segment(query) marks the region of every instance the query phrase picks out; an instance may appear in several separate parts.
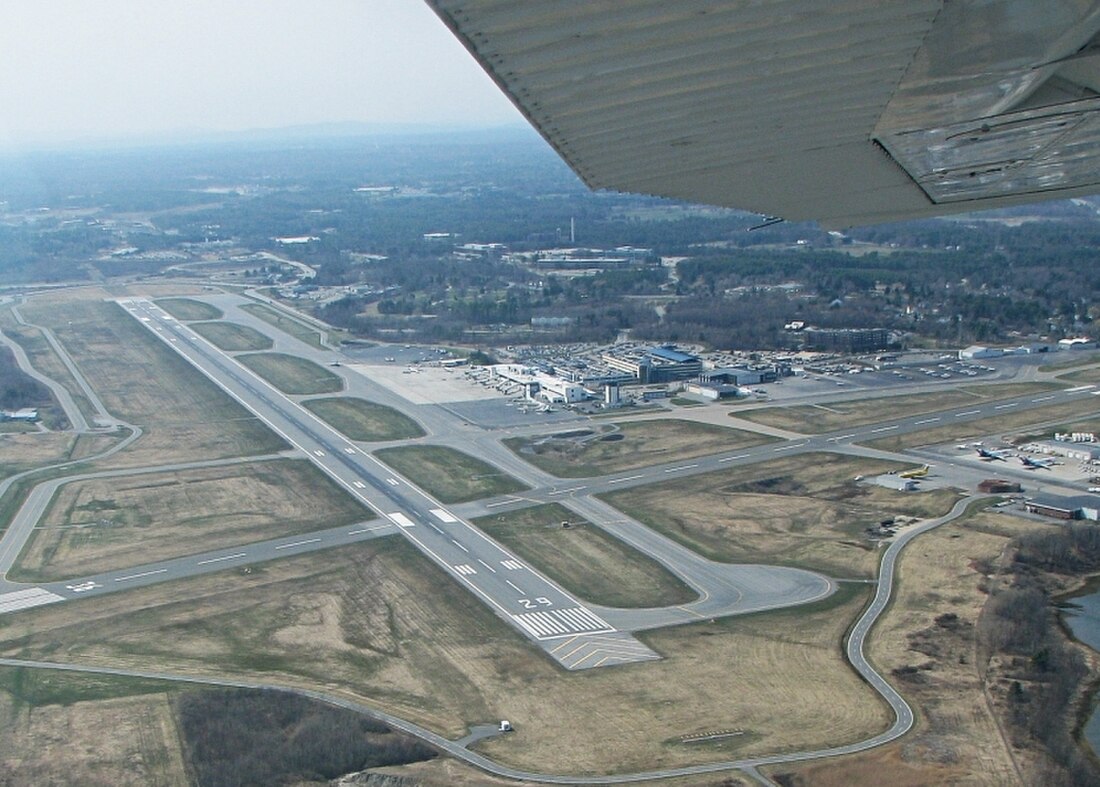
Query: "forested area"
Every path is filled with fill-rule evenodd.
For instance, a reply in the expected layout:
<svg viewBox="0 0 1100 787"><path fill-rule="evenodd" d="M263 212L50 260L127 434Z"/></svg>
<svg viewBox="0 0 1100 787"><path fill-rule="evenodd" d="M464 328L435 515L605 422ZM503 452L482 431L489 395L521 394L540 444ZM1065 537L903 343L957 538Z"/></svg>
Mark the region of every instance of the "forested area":
<svg viewBox="0 0 1100 787"><path fill-rule="evenodd" d="M331 779L368 768L417 762L437 756L434 751L415 739L389 730L386 726L350 711L313 701L288 692L227 689L212 689L182 693L175 701L188 765L198 787L238 787L242 785L284 785Z"/></svg>
<svg viewBox="0 0 1100 787"><path fill-rule="evenodd" d="M697 342L718 348L763 349L798 345L782 326L795 319L824 327L882 327L927 344L1003 343L1090 333L1100 310L1091 300L1100 289L1100 220L1094 200L1059 202L973 215L827 232L812 224L781 223L750 231L761 217L749 213L611 192L590 192L532 131L255 139L129 151L75 151L33 154L8 162L0 189L0 283L80 281L103 276L156 277L179 261L164 250L194 260L234 259L265 251L310 265L317 275L301 285L306 309L310 292L325 290L319 316L366 336L487 343L531 340L533 317L571 318L568 329L539 333L539 340L609 341L625 329L646 340ZM460 259L452 253L456 243L503 243L512 253L566 246L606 249L627 245L649 249L666 264L594 273L556 273L494 259ZM294 283L298 272L263 261L253 265L250 282ZM286 237L310 238L309 242L282 244Z"/></svg>
<svg viewBox="0 0 1100 787"><path fill-rule="evenodd" d="M1048 757L1036 764L1036 783L1057 786L1100 784L1100 773L1074 737L1076 715L1091 704L1080 700L1090 671L1079 649L1070 643L1053 607L1051 575L1081 576L1100 570L1100 533L1094 525L1072 524L1047 531L1025 535L1013 541L1014 558L1010 569L1011 585L992 594L982 614L979 629L979 644L989 660L995 661L1007 687L1008 728L1011 736L1040 743ZM978 566L981 571L995 572L994 566Z"/></svg>

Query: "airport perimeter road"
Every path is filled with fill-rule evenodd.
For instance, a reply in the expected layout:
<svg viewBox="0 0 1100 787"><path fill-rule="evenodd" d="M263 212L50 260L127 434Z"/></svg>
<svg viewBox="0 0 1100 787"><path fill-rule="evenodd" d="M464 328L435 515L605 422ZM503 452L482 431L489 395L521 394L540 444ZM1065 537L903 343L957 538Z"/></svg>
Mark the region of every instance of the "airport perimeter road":
<svg viewBox="0 0 1100 787"><path fill-rule="evenodd" d="M659 658L657 654L628 634L614 628L584 604L404 478L356 446L331 427L202 339L154 304L144 299L121 300L121 304L130 314L274 430L344 488L391 523L424 554L487 604L496 614L545 650L569 670ZM567 651L555 650L563 638L574 638L576 647Z"/></svg>
<svg viewBox="0 0 1100 787"><path fill-rule="evenodd" d="M908 543L918 536L957 518L978 498L972 497L959 501L949 514L903 532L891 543L883 555L875 596L852 630L846 646L847 655L853 666L889 704L895 716L894 723L884 732L862 741L837 747L635 773L604 776L578 776L531 772L505 766L416 724L344 698L308 690L292 689L276 685L201 678L163 673L6 659L0 659L0 666L18 666L170 680L190 683L287 691L359 712L417 737L447 754L492 774L517 780L551 784L584 785L633 783L675 777L686 777L733 771L739 771L754 779L764 780L757 771L759 767L812 760L859 753L891 742L906 734L913 727L914 715L912 709L867 660L864 654L867 636L890 602L897 560Z"/></svg>

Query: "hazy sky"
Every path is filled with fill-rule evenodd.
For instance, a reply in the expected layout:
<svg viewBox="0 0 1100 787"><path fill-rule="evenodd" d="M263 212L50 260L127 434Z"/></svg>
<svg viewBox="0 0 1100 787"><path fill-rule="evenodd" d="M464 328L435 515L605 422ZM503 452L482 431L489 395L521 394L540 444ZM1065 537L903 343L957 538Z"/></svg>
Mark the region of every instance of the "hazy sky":
<svg viewBox="0 0 1100 787"><path fill-rule="evenodd" d="M344 121L462 125L522 124L519 114L422 0L50 0L9 0L0 11L0 145L187 131L225 131Z"/></svg>

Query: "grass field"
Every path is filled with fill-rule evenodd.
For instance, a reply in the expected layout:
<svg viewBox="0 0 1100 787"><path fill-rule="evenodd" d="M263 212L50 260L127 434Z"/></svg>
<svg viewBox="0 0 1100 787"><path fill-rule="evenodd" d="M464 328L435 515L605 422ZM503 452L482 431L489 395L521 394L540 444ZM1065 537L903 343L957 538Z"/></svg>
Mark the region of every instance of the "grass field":
<svg viewBox="0 0 1100 787"><path fill-rule="evenodd" d="M77 406L87 419L91 420L95 415L95 411L68 369L54 351L41 332L36 327L19 325L9 310L0 308L0 327L8 337L14 340L21 346L36 370L60 384L68 390Z"/></svg>
<svg viewBox="0 0 1100 787"><path fill-rule="evenodd" d="M532 438L509 438L503 442L521 457L544 470L560 477L591 477L665 462L684 460L698 456L759 445L775 440L771 437L741 430L674 419L654 419L611 424L592 429L580 429Z"/></svg>
<svg viewBox="0 0 1100 787"><path fill-rule="evenodd" d="M884 450L897 451L907 448L955 442L993 435L1009 438L1015 433L1039 425L1051 424L1050 428L1065 422L1100 413L1100 405L1094 397L1084 394L1077 399L1057 405L1015 412L1011 415L1001 415L938 428L868 441L866 445Z"/></svg>
<svg viewBox="0 0 1100 787"><path fill-rule="evenodd" d="M1011 538L1031 530L1056 527L988 511L953 522L920 537L907 548L899 563L899 579L891 606L877 625L869 642L868 656L892 680L917 712L918 726L902 742L865 754L798 767L790 765L769 769L769 774L793 773L804 781L785 783L833 786L878 783L881 773L891 773L890 783L903 785L954 784L986 785L1019 783L1012 761L1012 750L1020 741L1006 745L983 691L983 667L975 657L977 623L988 596L987 581L975 565L976 560L998 561ZM914 666L920 670L903 679L893 672L899 669L904 674ZM1026 751L1017 751L1017 756L1027 757Z"/></svg>
<svg viewBox="0 0 1100 787"><path fill-rule="evenodd" d="M96 785L184 787L189 784L169 697L171 684L116 677L69 674L55 671L0 667L0 768L5 785L77 784Z"/></svg>
<svg viewBox="0 0 1100 787"><path fill-rule="evenodd" d="M291 336L318 349L324 348L319 331L310 327L301 321L294 319L271 307L261 304L245 304L241 308L258 318L263 320Z"/></svg>
<svg viewBox="0 0 1100 787"><path fill-rule="evenodd" d="M586 601L611 607L643 607L670 606L695 601L697 594L657 562L638 552L563 506L555 503L541 505L477 519L473 522L488 534L509 547L543 573ZM570 523L568 528L562 526L563 521Z"/></svg>
<svg viewBox="0 0 1100 787"><path fill-rule="evenodd" d="M317 394L337 392L343 390L343 382L340 377L311 361L294 356L280 353L259 353L240 356L236 359L285 393L298 395Z"/></svg>
<svg viewBox="0 0 1100 787"><path fill-rule="evenodd" d="M268 350L273 346L273 341L268 337L248 326L227 322L200 322L189 326L197 333L201 335L220 349L227 352Z"/></svg>
<svg viewBox="0 0 1100 787"><path fill-rule="evenodd" d="M903 493L852 481L858 475L869 476L911 466L886 461L819 453L801 455L614 492L601 497L613 506L709 558L727 562L757 562L789 565L818 570L840 577L872 577L878 568L879 550L864 537L864 529L894 515L929 517L946 513L958 497L950 491Z"/></svg>
<svg viewBox="0 0 1100 787"><path fill-rule="evenodd" d="M413 419L390 407L354 397L332 397L302 401L303 405L353 441L386 441L412 439L424 436L425 432Z"/></svg>
<svg viewBox="0 0 1100 787"><path fill-rule="evenodd" d="M10 576L13 580L30 582L59 580L285 536L372 519L374 515L307 462L300 460L276 460L175 472L78 481L62 486L25 548Z"/></svg>
<svg viewBox="0 0 1100 787"><path fill-rule="evenodd" d="M287 448L281 439L128 315L117 304L100 301L101 294L94 290L57 292L34 298L21 308L28 319L51 327L112 415L142 427L144 434L137 442L105 463L111 466L133 466L272 453Z"/></svg>
<svg viewBox="0 0 1100 787"><path fill-rule="evenodd" d="M459 503L524 490L529 488L517 479L491 465L462 452L442 446L418 446L387 447L374 452L378 458L444 503Z"/></svg>
<svg viewBox="0 0 1100 787"><path fill-rule="evenodd" d="M0 435L0 480L20 472L38 467L80 459L106 449L119 438L115 435L101 434L87 434L77 435L67 432L63 433L12 434Z"/></svg>
<svg viewBox="0 0 1100 787"><path fill-rule="evenodd" d="M207 303L189 298L174 297L156 299L155 303L177 319L185 321L210 320L221 319L224 315L221 310Z"/></svg>
<svg viewBox="0 0 1100 787"><path fill-rule="evenodd" d="M1073 373L1062 375L1060 379L1077 383L1093 383L1100 382L1100 366L1074 371Z"/></svg>
<svg viewBox="0 0 1100 787"><path fill-rule="evenodd" d="M982 402L1004 399L1057 389L1063 387L1052 383L1014 383L1002 385L965 386L959 388L928 393L848 400L826 404L733 411L729 415L777 428L808 434L817 434L896 419L900 414L911 415L935 412Z"/></svg>
<svg viewBox="0 0 1100 787"><path fill-rule="evenodd" d="M666 658L627 667L565 673L398 536L255 566L251 573L225 572L67 604L43 607L0 618L0 653L200 674L226 674L286 684L311 686L362 699L451 736L463 735L467 724L505 718L515 722L518 732L483 746L489 755L520 767L577 773L639 770L858 740L885 728L888 716L868 687L842 662L839 646L844 631L867 598L864 587L849 587L823 604L798 612L765 614L648 633L645 640ZM729 727L745 734L703 747L681 743L681 737Z"/></svg>

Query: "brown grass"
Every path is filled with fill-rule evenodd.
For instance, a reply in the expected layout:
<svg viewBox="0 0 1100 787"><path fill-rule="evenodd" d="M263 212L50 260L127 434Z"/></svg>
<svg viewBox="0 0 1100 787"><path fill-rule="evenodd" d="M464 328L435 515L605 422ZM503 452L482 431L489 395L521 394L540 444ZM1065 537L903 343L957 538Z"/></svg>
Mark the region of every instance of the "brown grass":
<svg viewBox="0 0 1100 787"><path fill-rule="evenodd" d="M75 435L71 432L63 433L10 434L0 435L0 479L28 469L79 459L106 449L119 438L108 435L97 434Z"/></svg>
<svg viewBox="0 0 1100 787"><path fill-rule="evenodd" d="M590 477L667 462L685 460L726 450L734 450L773 442L775 438L747 431L675 419L656 419L604 425L590 435L559 437L551 435L533 438L508 438L503 442L524 459L544 470L560 477Z"/></svg>
<svg viewBox="0 0 1100 787"><path fill-rule="evenodd" d="M1015 412L1011 415L1002 415L921 431L865 442L868 446L890 451L898 451L908 448L954 442L992 435L1004 436L1007 440L1015 431L1042 424L1056 424L1100 411L1100 403L1086 393L1076 400L1056 405Z"/></svg>
<svg viewBox="0 0 1100 787"><path fill-rule="evenodd" d="M35 707L23 705L4 692L0 692L0 781L7 785L110 785L119 787L172 786L185 787L189 784L173 713L166 695L150 695Z"/></svg>
<svg viewBox="0 0 1100 787"><path fill-rule="evenodd" d="M507 546L570 591L589 602L611 607L657 607L688 603L698 598L697 594L657 562L633 549L560 504L551 503L475 519L474 524Z"/></svg>
<svg viewBox="0 0 1100 787"><path fill-rule="evenodd" d="M94 300L94 290L82 294L66 293L34 298L22 308L28 320L51 326L111 413L142 428L144 433L138 442L108 461L111 466L133 466L270 453L287 447L279 438L172 350L164 345L115 304Z"/></svg>
<svg viewBox="0 0 1100 787"><path fill-rule="evenodd" d="M444 503L464 502L527 489L526 485L503 471L466 453L448 447L427 445L415 445L380 449L374 453L381 460Z"/></svg>
<svg viewBox="0 0 1100 787"><path fill-rule="evenodd" d="M918 726L903 742L866 754L800 766L777 766L768 773L794 773L793 785L844 785L880 783L883 772L890 772L890 783L908 785L943 784L988 785L1013 784L1019 781L1012 759L1013 748L1003 739L990 704L986 701L976 645L975 627L988 595L983 589L983 577L975 568L976 559L996 560L1013 536L1051 526L987 511L922 535L907 548L900 562L900 580L892 606L874 629L869 645L869 657L885 674L902 667L920 667L917 676L894 682L918 713ZM959 617L949 626L937 623L937 618L949 612Z"/></svg>
<svg viewBox="0 0 1100 787"><path fill-rule="evenodd" d="M566 674L397 536L265 564L248 573L227 572L6 616L0 622L0 653L201 674L232 674L258 680L317 687L359 698L457 737L469 723L509 718L518 732L484 747L490 755L520 767L567 772L629 771L857 740L886 726L886 714L871 692L842 661L838 648L843 632L866 599L862 587L811 608L649 633L645 639L665 657L662 661ZM681 736L732 727L746 732L719 745L699 747L680 743Z"/></svg>
<svg viewBox="0 0 1100 787"><path fill-rule="evenodd" d="M617 508L712 559L730 562L778 563L815 569L839 576L873 576L880 556L874 543L866 539L863 529L895 515L927 517L945 513L958 497L949 491L897 492L880 487L858 484L853 480L857 475L870 476L911 466L885 461L822 453L796 456L610 493L601 497Z"/></svg>
<svg viewBox="0 0 1100 787"><path fill-rule="evenodd" d="M248 326L227 322L199 322L190 325L190 328L224 351L230 352L268 350L273 346L273 340Z"/></svg>
<svg viewBox="0 0 1100 787"><path fill-rule="evenodd" d="M10 578L17 581L47 581L70 578L371 519L373 515L305 460L277 460L174 472L76 481L62 487L26 546Z"/></svg>
<svg viewBox="0 0 1100 787"><path fill-rule="evenodd" d="M1062 387L1052 383L1012 383L1003 385L968 386L944 391L896 396L882 396L831 402L826 404L733 411L730 415L766 425L791 431L812 434L823 433L895 419L901 414L912 415L935 412L976 403L1016 397Z"/></svg>

